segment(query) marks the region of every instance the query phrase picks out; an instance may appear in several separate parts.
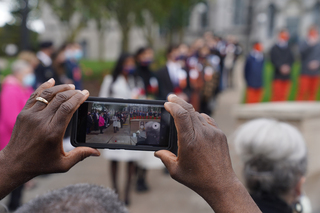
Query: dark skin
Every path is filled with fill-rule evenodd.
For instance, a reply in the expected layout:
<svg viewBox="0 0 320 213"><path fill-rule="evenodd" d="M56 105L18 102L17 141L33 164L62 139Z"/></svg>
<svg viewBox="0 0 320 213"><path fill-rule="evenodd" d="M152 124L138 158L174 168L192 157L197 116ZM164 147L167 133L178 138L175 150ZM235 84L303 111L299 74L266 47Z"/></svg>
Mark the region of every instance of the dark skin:
<svg viewBox="0 0 320 213"><path fill-rule="evenodd" d="M62 146L62 138L69 122L74 112L89 96L88 91L75 91L73 85L66 85L54 86L54 80L50 80L38 88L30 98L18 117L9 143L0 153L0 200L18 186L35 177L42 174L66 172L77 163L87 157L100 155L98 150L85 147L79 147L68 153L64 152ZM214 120L206 115L197 113L191 105L174 95L170 95L165 107L174 118L178 133L178 156L166 150L156 151L155 156L161 159L171 174L172 178L190 188L203 197L216 213L244 212L249 213L256 213L261 212L253 201L245 188L237 178L232 168L228 147L227 140L222 131L218 129ZM48 105L35 100L39 95L49 101Z"/></svg>
<svg viewBox="0 0 320 213"><path fill-rule="evenodd" d="M166 150L162 150L155 153L155 156L160 158L169 171L172 178L190 188L203 197L216 213L244 212L248 213L255 212L261 212L253 201L245 188L236 176L233 170L232 166L226 137L222 131L217 128L217 124L212 118L205 114L201 114L195 111L192 105L186 102L174 95L169 95L168 101L165 105L166 110L173 116L178 134L178 156Z"/></svg>
<svg viewBox="0 0 320 213"><path fill-rule="evenodd" d="M99 150L83 147L76 148L68 153L63 152L62 142L64 133L68 124L77 108L89 97L89 91L78 91L74 90L74 85L62 85L53 87L56 82L52 79L41 85L31 96L24 108L18 116L9 144L0 152L0 199L3 198L18 186L39 175L44 174L66 172L78 162L90 156L100 156ZM49 105L35 100L39 95L49 101Z"/></svg>

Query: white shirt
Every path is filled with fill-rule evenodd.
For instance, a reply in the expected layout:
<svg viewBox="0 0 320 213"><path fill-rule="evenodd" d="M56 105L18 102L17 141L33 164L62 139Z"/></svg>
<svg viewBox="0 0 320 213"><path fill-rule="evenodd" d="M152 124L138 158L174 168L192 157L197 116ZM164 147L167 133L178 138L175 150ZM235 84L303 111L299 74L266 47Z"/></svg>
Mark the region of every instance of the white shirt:
<svg viewBox="0 0 320 213"><path fill-rule="evenodd" d="M172 83L176 86L180 85L179 84L179 80L185 78L186 78L187 75L185 71L182 69L180 64L175 62L169 61L168 61L166 65L167 65L169 75Z"/></svg>
<svg viewBox="0 0 320 213"><path fill-rule="evenodd" d="M41 51L40 50L37 54L38 59L46 66L48 67L49 66L52 64L52 60L48 55Z"/></svg>

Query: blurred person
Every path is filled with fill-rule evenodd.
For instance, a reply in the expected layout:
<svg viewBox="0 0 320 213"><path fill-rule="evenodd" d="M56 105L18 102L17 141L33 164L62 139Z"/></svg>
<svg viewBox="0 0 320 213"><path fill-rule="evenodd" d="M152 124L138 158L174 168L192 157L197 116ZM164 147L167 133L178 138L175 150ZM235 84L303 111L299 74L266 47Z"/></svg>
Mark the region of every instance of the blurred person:
<svg viewBox="0 0 320 213"><path fill-rule="evenodd" d="M263 47L262 43L258 42L255 42L252 48L251 52L247 57L244 70L246 85L247 85L246 94L246 103L257 103L262 101L263 89L263 80L264 64L265 62L263 52Z"/></svg>
<svg viewBox="0 0 320 213"><path fill-rule="evenodd" d="M71 79L67 77L66 62L66 54L67 44L63 44L55 53L54 52L52 57L53 63L53 67L60 79L61 83L66 84L71 84L73 83L72 79Z"/></svg>
<svg viewBox="0 0 320 213"><path fill-rule="evenodd" d="M235 63L236 54L235 37L232 35L228 35L226 39L226 54L224 62L224 69L223 74L224 72L223 80L226 87L231 88L233 87L233 71Z"/></svg>
<svg viewBox="0 0 320 213"><path fill-rule="evenodd" d="M82 89L82 72L80 68L79 61L80 60L83 58L83 54L82 47L77 43L71 43L66 46L65 55L65 64L66 74L67 78L71 80L76 87L76 89Z"/></svg>
<svg viewBox="0 0 320 213"><path fill-rule="evenodd" d="M60 212L93 213L128 213L128 211L124 205L120 201L114 191L104 187L90 184L74 184L57 190L51 191L32 200L20 207L15 213L38 213L49 212L56 213Z"/></svg>
<svg viewBox="0 0 320 213"><path fill-rule="evenodd" d="M54 78L57 84L61 84L58 76L56 72L53 68L52 62L52 58L51 57L54 51L53 47L53 43L50 41L46 41L41 43L40 44L40 50L37 54L37 58L39 59L40 63L36 68L35 70L36 80L35 88L36 88L41 84L47 81L52 78Z"/></svg>
<svg viewBox="0 0 320 213"><path fill-rule="evenodd" d="M212 59L210 53L210 49L208 46L204 46L199 50L198 55L198 62L201 68L201 78L203 78L203 84L199 96L200 94L200 112L205 113L209 115L211 115L214 113L216 97L218 93L219 81L219 71L217 67L217 64L212 64Z"/></svg>
<svg viewBox="0 0 320 213"><path fill-rule="evenodd" d="M184 90L186 89L187 85L187 75L186 71L182 69L181 65L178 60L179 58L179 51L178 46L171 46L167 49L166 53L167 63L166 61L166 66L162 67L156 74L159 82L159 99L164 100L166 100L167 96L172 93L173 93L179 96L185 100L188 100L188 97Z"/></svg>
<svg viewBox="0 0 320 213"><path fill-rule="evenodd" d="M288 100L291 84L291 76L292 68L294 61L294 56L289 44L290 35L287 29L284 29L279 32L278 37L277 43L273 46L270 52L270 58L274 68L274 79L272 85L272 96L271 101L284 101Z"/></svg>
<svg viewBox="0 0 320 213"><path fill-rule="evenodd" d="M267 213L284 213L303 212L310 212L310 203L302 207L303 187L306 178L307 164L307 150L305 142L300 132L294 127L289 124L270 119L257 119L248 122L239 127L235 134L234 142L237 154L240 156L244 164L244 168L243 173L246 185L252 197L262 212Z"/></svg>
<svg viewBox="0 0 320 213"><path fill-rule="evenodd" d="M320 83L320 77L319 79L320 71L320 49L319 34L317 26L312 26L309 30L307 39L300 44L301 64L301 69L299 81L299 85L297 99L299 101L314 101L316 98Z"/></svg>
<svg viewBox="0 0 320 213"><path fill-rule="evenodd" d="M155 75L152 71L150 67L154 59L154 52L152 48L148 47L143 47L138 49L135 55L136 65L136 75L142 78L144 83L146 95L148 99L154 99L158 96L158 92L159 88L158 81Z"/></svg>
<svg viewBox="0 0 320 213"><path fill-rule="evenodd" d="M17 118L13 133L9 143L0 153L0 200L16 187L37 176L44 174L66 172L80 161L90 156L100 156L99 150L87 147L78 147L67 153L61 149L63 134L74 113L81 104L88 98L89 94L88 90L77 91L73 85L66 85L54 86L55 80L51 79L43 84L34 92ZM197 113L191 105L174 95L170 95L165 106L166 110L173 116L178 134L178 156L167 150L156 151L155 156L161 159L168 169L173 179L179 182L197 193L209 204L213 211L222 213L239 212L262 213L250 197L248 193L233 171L226 137L212 118L204 114ZM68 99L58 98L67 96ZM46 100L48 104L42 100Z"/></svg>
<svg viewBox="0 0 320 213"><path fill-rule="evenodd" d="M100 90L99 97L108 97L130 99L144 99L146 93L144 88L145 88L142 78L135 76L136 67L134 58L132 55L124 53L120 55L119 59L118 59L114 69L112 75L107 75L104 79ZM125 189L125 201L126 205L130 205L130 189L132 176L134 175L135 170L135 166L134 162L140 160L142 155L138 152L123 150L104 150L104 156L109 160L111 160L111 174L113 186L116 192L119 192L118 187L118 176L117 178L118 170L118 162L121 161L127 162L127 175ZM117 117L116 114L113 116ZM115 118L118 120L120 118Z"/></svg>
<svg viewBox="0 0 320 213"><path fill-rule="evenodd" d="M99 124L100 134L103 134L103 130L105 125L105 121L103 117L103 113L100 113L99 120Z"/></svg>
<svg viewBox="0 0 320 213"><path fill-rule="evenodd" d="M7 76L4 80L2 86L0 97L0 150L4 149L4 148L9 142L15 123L17 117L20 112L23 108L33 91L32 87L35 82L35 77L33 68L30 64L25 61L21 60L17 60L12 64L11 68L12 74ZM11 193L8 205L9 210L12 211L16 210L21 204L24 185L21 185Z"/></svg>
<svg viewBox="0 0 320 213"><path fill-rule="evenodd" d="M90 134L91 133L91 129L93 125L93 120L92 116L90 112L88 112L87 117L87 125L86 123L87 130L87 134Z"/></svg>

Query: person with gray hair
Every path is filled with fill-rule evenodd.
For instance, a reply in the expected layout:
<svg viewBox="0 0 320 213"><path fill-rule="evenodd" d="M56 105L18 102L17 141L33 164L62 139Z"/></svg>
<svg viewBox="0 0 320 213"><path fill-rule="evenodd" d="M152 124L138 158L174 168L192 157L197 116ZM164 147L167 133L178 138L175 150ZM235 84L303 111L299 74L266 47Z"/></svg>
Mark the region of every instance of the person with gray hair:
<svg viewBox="0 0 320 213"><path fill-rule="evenodd" d="M270 119L257 119L244 124L236 131L234 141L237 154L241 157L244 164L244 170L243 172L246 185L252 197L262 212L283 213L302 212L302 206L300 202L300 198L302 194L302 186L305 180L305 176L307 171L307 150L305 142L299 131L294 127L289 124Z"/></svg>
<svg viewBox="0 0 320 213"><path fill-rule="evenodd" d="M89 184L77 184L75 185L71 185L64 188L52 191L44 195L38 197L26 204L19 208L15 213L41 213L45 212L58 213L64 212L75 213L129 213L123 203L119 201L118 196L113 190L100 186Z"/></svg>

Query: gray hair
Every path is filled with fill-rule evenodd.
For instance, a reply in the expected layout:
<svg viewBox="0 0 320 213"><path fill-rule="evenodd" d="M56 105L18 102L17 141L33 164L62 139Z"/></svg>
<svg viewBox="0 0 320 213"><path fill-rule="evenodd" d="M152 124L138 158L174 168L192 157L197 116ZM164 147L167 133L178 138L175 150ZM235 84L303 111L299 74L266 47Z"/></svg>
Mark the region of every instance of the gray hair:
<svg viewBox="0 0 320 213"><path fill-rule="evenodd" d="M119 201L118 197L115 192L110 189L105 188L101 186L94 185L88 184L76 184L57 190L48 193L42 196L36 198L28 203L24 205L15 212L18 213L30 213L28 212L37 213L49 212L56 213L66 212L77 213L88 213L86 212L95 213L129 213L123 203Z"/></svg>
<svg viewBox="0 0 320 213"><path fill-rule="evenodd" d="M307 166L307 150L305 142L300 132L294 127L289 124L270 119L257 119L244 124L236 131L234 141L237 154L241 157L245 165L244 170L244 175L247 187L249 188L250 192L266 192L276 194L281 196L287 194L290 190L294 188L301 178L306 174Z"/></svg>
<svg viewBox="0 0 320 213"><path fill-rule="evenodd" d="M21 72L22 71L23 71L28 68L31 68L31 65L27 62L23 60L17 60L13 62L11 66L11 70L13 74L16 74Z"/></svg>

